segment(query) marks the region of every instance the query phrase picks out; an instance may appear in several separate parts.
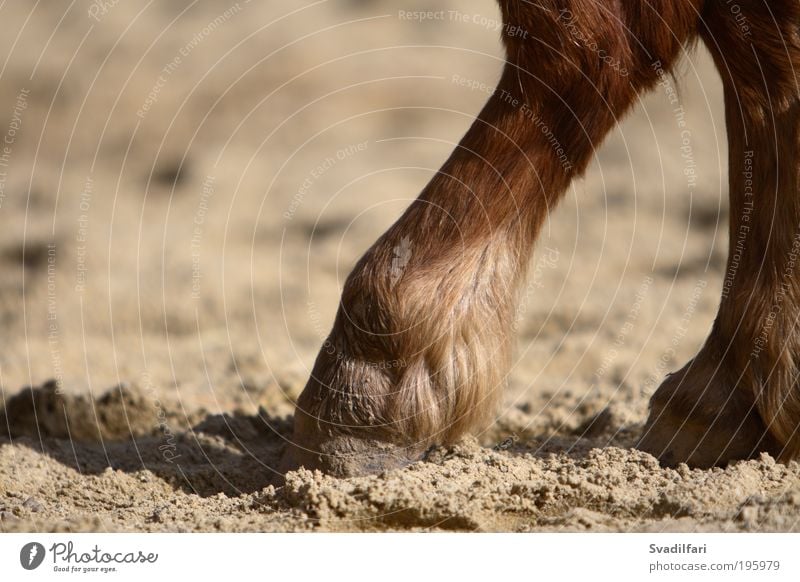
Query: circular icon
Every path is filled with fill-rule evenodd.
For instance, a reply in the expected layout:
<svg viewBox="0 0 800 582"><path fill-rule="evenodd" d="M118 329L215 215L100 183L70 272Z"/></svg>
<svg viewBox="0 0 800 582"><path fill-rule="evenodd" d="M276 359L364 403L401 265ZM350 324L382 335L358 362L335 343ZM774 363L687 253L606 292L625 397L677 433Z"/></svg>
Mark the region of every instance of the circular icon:
<svg viewBox="0 0 800 582"><path fill-rule="evenodd" d="M20 562L23 568L27 570L33 570L40 566L45 557L45 549L43 545L37 542L30 542L23 546L20 552Z"/></svg>

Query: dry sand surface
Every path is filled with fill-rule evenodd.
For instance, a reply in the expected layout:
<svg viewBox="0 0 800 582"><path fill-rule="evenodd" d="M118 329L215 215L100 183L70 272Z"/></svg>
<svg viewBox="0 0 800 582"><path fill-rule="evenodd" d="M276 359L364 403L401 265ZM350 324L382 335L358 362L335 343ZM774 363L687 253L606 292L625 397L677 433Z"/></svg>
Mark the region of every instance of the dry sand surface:
<svg viewBox="0 0 800 582"><path fill-rule="evenodd" d="M648 399L665 375L681 366L701 346L716 312L727 248L726 156L720 85L706 54L700 48L684 58L673 81L649 94L600 149L585 178L575 183L544 229L515 325L518 337L505 400L491 429L450 449L432 450L424 462L387 474L342 481L300 469L279 483L273 470L291 430L293 405L334 316L343 279L358 257L418 193L474 118L502 67L496 8L490 0L439 0L444 19L417 23L398 12L431 8L430 1L210 2L36 3L13 0L0 8L5 32L0 41L0 139L7 139L0 169L0 382L4 411L0 419L0 530L220 531L401 530L529 531L800 530L800 464L778 465L769 456L715 470L661 469L652 457L632 449L647 412Z"/></svg>

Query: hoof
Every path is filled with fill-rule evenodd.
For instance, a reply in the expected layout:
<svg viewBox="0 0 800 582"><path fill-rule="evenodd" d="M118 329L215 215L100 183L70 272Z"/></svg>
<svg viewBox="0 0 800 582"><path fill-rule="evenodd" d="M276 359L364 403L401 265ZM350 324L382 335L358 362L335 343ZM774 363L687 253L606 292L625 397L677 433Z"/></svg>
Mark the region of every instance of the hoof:
<svg viewBox="0 0 800 582"><path fill-rule="evenodd" d="M365 434L358 435L324 431L306 414L298 410L295 416L294 434L284 453L278 469L282 474L303 467L309 470L319 470L327 474L338 477L353 477L380 473L386 471L402 468L422 459L426 448L419 446L405 446ZM369 432L362 428L361 433Z"/></svg>
<svg viewBox="0 0 800 582"><path fill-rule="evenodd" d="M281 460L279 470L282 474L303 467L310 470L318 470L336 477L354 477L380 473L405 467L421 459L425 451L418 448L400 446L387 442L358 438L351 436L332 436L312 446L290 443Z"/></svg>
<svg viewBox="0 0 800 582"><path fill-rule="evenodd" d="M653 455L665 466L675 466L682 463L698 468L725 466L728 462L753 458L763 451L778 457L781 447L770 434L760 416L747 389L725 379L722 366L703 365L697 359L669 377L658 389L651 400L649 417L637 448Z"/></svg>

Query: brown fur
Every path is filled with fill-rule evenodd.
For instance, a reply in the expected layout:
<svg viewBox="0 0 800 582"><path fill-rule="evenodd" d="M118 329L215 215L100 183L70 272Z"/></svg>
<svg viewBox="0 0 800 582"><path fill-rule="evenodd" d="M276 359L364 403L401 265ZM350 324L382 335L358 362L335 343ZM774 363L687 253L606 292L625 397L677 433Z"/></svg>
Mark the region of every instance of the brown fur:
<svg viewBox="0 0 800 582"><path fill-rule="evenodd" d="M507 368L513 313L534 240L548 212L559 201L572 179L584 171L598 145L643 92L653 87L699 36L710 48L723 77L731 155L731 241L736 239L742 206L741 155L753 149L757 202L749 241L729 296L723 300L711 338L692 364L668 379L656 395L642 445L666 461L710 465L751 455L761 448L791 457L800 451L797 423L800 418L795 358L800 357L796 319L800 287L797 275L789 280L783 309L758 357L750 354L779 290L786 287L780 276L795 234L800 233L800 202L798 198L798 91L795 66L800 64L800 0L739 2L755 31L744 41L726 4L700 0L601 1L597 0L499 0L507 30L524 30L527 35L504 35L508 60L496 91L449 159L400 219L367 251L347 280L333 330L320 353L298 405L294 440L284 468L305 465L344 474L380 469L413 459L429 444L451 442L491 420Z"/></svg>
<svg viewBox="0 0 800 582"><path fill-rule="evenodd" d="M753 33L746 38L724 3L707 3L700 32L712 54L723 81L729 150L730 214L730 254L719 313L710 336L700 353L680 371L668 379L653 398L651 416L643 438L644 447L670 462L686 461L696 466L709 466L767 451L784 460L796 458L800 450L800 394L799 389L800 325L800 270L791 267L800 244L799 164L800 156L800 92L797 74L800 64L800 1L741 2L742 12ZM752 179L744 173L746 156L752 161Z"/></svg>

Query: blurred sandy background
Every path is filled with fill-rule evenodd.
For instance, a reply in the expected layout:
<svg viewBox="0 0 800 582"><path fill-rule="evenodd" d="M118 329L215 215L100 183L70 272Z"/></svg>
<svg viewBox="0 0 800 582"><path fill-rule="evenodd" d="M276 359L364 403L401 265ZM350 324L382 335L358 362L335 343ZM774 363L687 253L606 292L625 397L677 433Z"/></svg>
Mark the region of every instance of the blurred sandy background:
<svg viewBox="0 0 800 582"><path fill-rule="evenodd" d="M290 429L293 404L332 321L344 277L362 252L398 216L442 163L485 101L502 68L497 9L491 0L261 2L80 2L70 3L5 2L0 10L5 32L0 39L0 302L0 384L6 413L0 439L0 530L342 530L427 529L500 530L783 530L800 528L800 466L777 466L768 458L710 471L663 470L648 456L628 449L646 415L648 399L666 373L679 367L701 346L716 312L727 245L726 154L720 83L702 48L684 57L676 74L682 85L660 86L612 134L546 226L518 315L516 356L503 409L490 431L397 474L339 481L300 470L276 488L272 470ZM444 17L422 22L406 16L414 10L444 11Z"/></svg>

